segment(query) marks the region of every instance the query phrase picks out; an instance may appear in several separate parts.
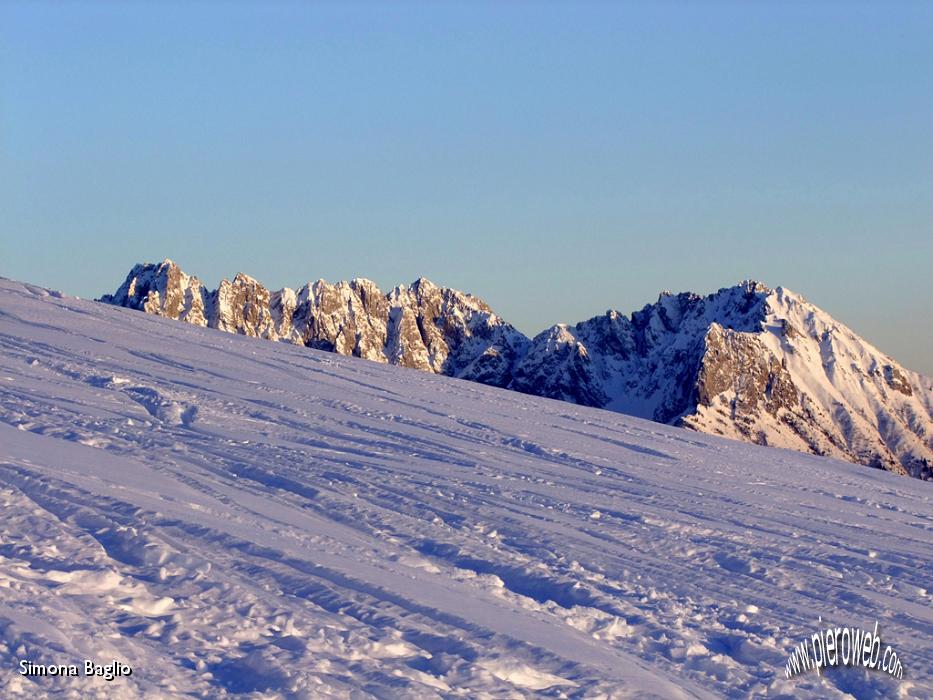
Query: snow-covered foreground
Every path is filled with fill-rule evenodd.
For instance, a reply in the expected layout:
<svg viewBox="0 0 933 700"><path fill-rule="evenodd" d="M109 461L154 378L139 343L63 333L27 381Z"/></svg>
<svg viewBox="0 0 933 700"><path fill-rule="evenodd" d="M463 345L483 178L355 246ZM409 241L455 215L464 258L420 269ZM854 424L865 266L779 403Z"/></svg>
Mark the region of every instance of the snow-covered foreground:
<svg viewBox="0 0 933 700"><path fill-rule="evenodd" d="M34 287L0 280L0 696L217 697L248 692L260 697L806 697L931 697L933 492L927 483L840 462L717 439L608 412L540 399L457 380L213 331L104 305L54 296ZM903 682L864 670L841 669L784 680L784 665L792 647L828 621L872 629L875 619L906 668ZM23 678L18 662L79 664L85 659L126 661L134 674L115 680Z"/></svg>

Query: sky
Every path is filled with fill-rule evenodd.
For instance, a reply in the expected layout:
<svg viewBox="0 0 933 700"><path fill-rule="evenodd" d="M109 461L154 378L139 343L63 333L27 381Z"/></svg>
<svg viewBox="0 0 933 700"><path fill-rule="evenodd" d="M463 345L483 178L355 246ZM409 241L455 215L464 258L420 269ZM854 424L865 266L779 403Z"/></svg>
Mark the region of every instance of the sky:
<svg viewBox="0 0 933 700"><path fill-rule="evenodd" d="M613 308L628 313L656 300L660 290L708 292L751 278L797 291L910 368L933 376L933 2L669 2L619 3L0 2L0 274L91 298L116 289L134 263L172 258L211 287L243 270L273 288L367 276L385 289L423 277L482 296L502 316L530 335L556 322L576 322Z"/></svg>

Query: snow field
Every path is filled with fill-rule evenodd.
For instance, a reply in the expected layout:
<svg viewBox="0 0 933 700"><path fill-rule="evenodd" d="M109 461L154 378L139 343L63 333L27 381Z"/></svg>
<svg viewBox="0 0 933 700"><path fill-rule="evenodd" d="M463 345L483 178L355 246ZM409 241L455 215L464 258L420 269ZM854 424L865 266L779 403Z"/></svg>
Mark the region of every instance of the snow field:
<svg viewBox="0 0 933 700"><path fill-rule="evenodd" d="M930 697L933 685L927 660L933 650L930 561L933 548L933 505L928 484L846 463L722 440L619 415L417 372L234 336L0 281L0 667L0 695L7 697L583 697ZM875 619L904 662L905 681L846 668L784 680L784 664L792 647L815 630L818 618L869 627ZM119 680L23 678L15 670L23 657L42 664L118 659L133 666L134 675Z"/></svg>

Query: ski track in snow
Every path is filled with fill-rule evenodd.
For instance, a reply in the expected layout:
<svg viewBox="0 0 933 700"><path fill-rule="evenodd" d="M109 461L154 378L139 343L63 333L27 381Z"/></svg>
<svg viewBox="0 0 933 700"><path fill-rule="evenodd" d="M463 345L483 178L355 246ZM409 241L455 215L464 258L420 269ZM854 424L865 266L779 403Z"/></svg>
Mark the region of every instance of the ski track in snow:
<svg viewBox="0 0 933 700"><path fill-rule="evenodd" d="M929 484L846 463L732 442L631 418L423 373L220 333L0 280L0 695L4 697L388 697L659 697L931 697L933 506ZM906 668L904 681L850 667L783 679L790 648L828 622L871 628L875 620ZM84 658L126 661L134 675L113 681L21 677L17 662L80 663Z"/></svg>

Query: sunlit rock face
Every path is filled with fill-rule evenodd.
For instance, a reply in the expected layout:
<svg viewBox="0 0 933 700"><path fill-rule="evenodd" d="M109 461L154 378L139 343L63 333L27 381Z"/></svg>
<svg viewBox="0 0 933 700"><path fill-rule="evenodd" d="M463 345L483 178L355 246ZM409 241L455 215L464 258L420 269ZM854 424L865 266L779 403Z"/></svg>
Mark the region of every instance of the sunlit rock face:
<svg viewBox="0 0 933 700"><path fill-rule="evenodd" d="M200 326L208 325L207 314L209 294L196 277L186 275L173 261L167 259L157 264L139 264L133 267L124 282L113 295L105 295L100 301L112 304L140 310L156 315L185 321Z"/></svg>
<svg viewBox="0 0 933 700"><path fill-rule="evenodd" d="M212 304L209 320L209 325L225 331L256 337L271 339L279 339L270 305L270 292L255 279L241 273L236 275L233 281L222 280L219 287L211 296Z"/></svg>

